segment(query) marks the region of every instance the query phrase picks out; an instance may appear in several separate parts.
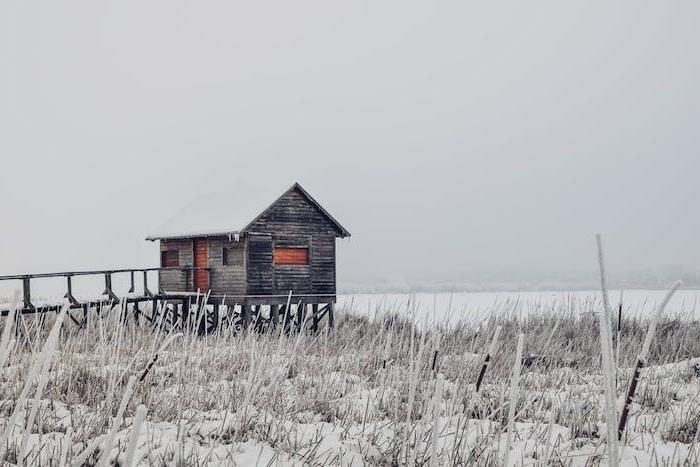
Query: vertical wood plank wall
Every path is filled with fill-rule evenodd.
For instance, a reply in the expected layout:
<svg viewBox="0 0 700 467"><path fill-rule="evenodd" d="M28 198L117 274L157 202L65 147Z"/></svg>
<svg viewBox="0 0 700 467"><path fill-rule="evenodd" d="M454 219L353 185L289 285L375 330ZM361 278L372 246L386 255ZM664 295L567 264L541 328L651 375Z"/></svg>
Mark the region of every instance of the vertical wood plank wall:
<svg viewBox="0 0 700 467"><path fill-rule="evenodd" d="M222 295L246 295L246 264L226 266L223 262L223 248L241 248L246 249L246 238L241 238L239 242L229 241L229 237L213 237L209 239L209 267L211 270L211 289L213 294Z"/></svg>
<svg viewBox="0 0 700 467"><path fill-rule="evenodd" d="M338 233L335 226L304 196L298 190L292 190L280 199L264 214L249 227L250 232L272 232L273 247L278 246L286 247L309 246L310 264L306 266L298 265L273 265L273 294L283 295L292 290L298 294L336 294L335 259L335 240Z"/></svg>

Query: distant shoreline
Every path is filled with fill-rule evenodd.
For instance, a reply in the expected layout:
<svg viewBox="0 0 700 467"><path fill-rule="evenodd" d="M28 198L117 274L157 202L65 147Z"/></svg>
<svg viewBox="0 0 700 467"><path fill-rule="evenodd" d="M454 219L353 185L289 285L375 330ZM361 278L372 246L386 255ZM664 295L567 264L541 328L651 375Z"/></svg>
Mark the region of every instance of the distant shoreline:
<svg viewBox="0 0 700 467"><path fill-rule="evenodd" d="M552 284L553 283L531 284L518 283L508 284L488 284L452 285L441 283L432 286L424 285L413 286L409 285L366 286L360 285L338 286L338 294L344 295L363 294L399 294L422 293L495 293L500 292L507 293L530 292L555 292L559 293L595 291L600 287L598 283ZM609 285L609 290L646 290L655 291L666 290L670 283L669 284L661 283L652 283L648 284L640 283L629 284L619 283L613 283ZM700 290L700 284L692 283L682 285L682 290Z"/></svg>

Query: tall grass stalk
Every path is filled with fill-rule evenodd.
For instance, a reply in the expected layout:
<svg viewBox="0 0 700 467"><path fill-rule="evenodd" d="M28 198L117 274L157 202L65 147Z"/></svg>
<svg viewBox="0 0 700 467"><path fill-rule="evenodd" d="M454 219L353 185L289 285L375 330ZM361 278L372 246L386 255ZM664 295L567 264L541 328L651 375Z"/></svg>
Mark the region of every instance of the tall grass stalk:
<svg viewBox="0 0 700 467"><path fill-rule="evenodd" d="M421 360L425 345L425 338L426 332L422 333L417 356L414 358L413 351L413 347L414 337L411 329L411 348L410 352L409 381L408 380L409 388L406 416L406 426L410 428L413 414L413 407L415 399L416 387L418 383L418 376L421 368ZM410 431L409 429L406 439L406 446L405 450L408 456L410 449ZM418 436L416 439L416 450L419 442ZM411 455L412 460L415 453L415 448Z"/></svg>
<svg viewBox="0 0 700 467"><path fill-rule="evenodd" d="M59 467L66 467L67 463L68 454L71 449L72 441L73 428L71 425L66 431L64 438L63 436L63 441L61 445L61 451L58 464Z"/></svg>
<svg viewBox="0 0 700 467"><path fill-rule="evenodd" d="M10 338L10 334L15 326L15 321L17 317L17 306L13 308L5 319L5 324L0 340L0 369L4 368L6 362L14 344L15 340Z"/></svg>
<svg viewBox="0 0 700 467"><path fill-rule="evenodd" d="M551 410L550 413L549 421L547 429L547 435L546 439L544 459L542 465L542 466L546 466L550 465L550 461L552 452L552 446L553 428L555 420L555 411Z"/></svg>
<svg viewBox="0 0 700 467"><path fill-rule="evenodd" d="M616 341L615 350L615 357L616 367L619 368L620 362L619 357L620 359L621 335L621 327L623 312L623 298L624 290L621 289L620 292L618 306L618 313L616 331L616 336L615 343Z"/></svg>
<svg viewBox="0 0 700 467"><path fill-rule="evenodd" d="M134 425L117 429L110 451L104 446L115 424L129 376L149 378L137 384L125 413L141 404L148 407L148 430L142 428L134 460L141 465L172 465L241 464L248 461L268 465L298 462L314 465L364 464L375 465L428 465L439 460L440 465L501 465L509 433L509 464L540 465L544 459L563 465L608 462L592 439L598 432L582 432L580 426L592 426L605 415L600 369L598 320L590 321L586 315L600 305L600 299L571 297L548 308L527 300L499 302L484 311L483 321L459 323L453 326L414 320L415 306L377 310L373 319L341 311L333 333L241 332L236 322L203 337L193 331L176 340L166 327L154 330L148 321L123 323L108 304L100 315L91 312L87 327L59 333L60 360L54 359L33 426L25 416L32 403L24 404L2 461L17 463L23 428L32 427L24 462L39 466L56 465L64 448L67 460L76 461L87 445L93 445L84 461L93 464L106 455L124 465L136 432ZM648 370L650 381L659 391L644 391L643 410L627 430L634 431L634 455L647 455L660 441L679 442L677 453L659 451L659 464L694 464L696 450L689 451L697 426L695 402L698 377L693 362L684 364ZM689 319L680 322L670 315L660 318L648 359L649 365L700 357L700 323ZM0 388L7 420L29 370L47 340L54 314L47 314L47 327L37 337L31 315L27 321L30 342L19 341L0 374ZM626 316L620 328L621 342L641 344L648 329L645 319ZM436 421L436 378L430 370L438 333L440 337L438 373L444 376L441 418ZM523 334L522 368L516 396L509 395L519 334ZM464 382L474 377L493 348L486 378L478 394ZM620 361L633 361L638 355L634 345L620 346ZM41 376L33 378L28 398L33 397ZM115 406L104 401L111 390ZM71 436L63 435L67 425L75 429ZM497 347L490 345L498 327ZM439 436L438 455L432 454ZM391 362L383 370L382 357Z"/></svg>
<svg viewBox="0 0 700 467"><path fill-rule="evenodd" d="M135 465L135 459L141 427L143 425L147 411L147 407L141 404L137 407L129 441L124 458L125 462L124 466L131 467Z"/></svg>
<svg viewBox="0 0 700 467"><path fill-rule="evenodd" d="M605 396L605 418L606 422L608 462L611 467L617 467L618 463L617 434L615 430L615 425L617 421L616 394L616 376L614 353L612 346L611 324L609 316L610 310L606 280L603 249L601 235L596 236L599 263L603 308L599 314L599 329L603 368L603 376Z"/></svg>
<svg viewBox="0 0 700 467"><path fill-rule="evenodd" d="M681 281L676 281L672 286L662 301L659 305L650 322L641 351L637 359L626 395L623 408L618 425L617 439L621 439L625 429L631 405L634 398L639 378L641 371L646 364L652 341L655 335L658 322L668 303L681 285Z"/></svg>
<svg viewBox="0 0 700 467"><path fill-rule="evenodd" d="M495 353L498 340L501 330L501 326L499 325L495 328L494 334L487 353L484 358L476 383L475 390L478 393L482 385L489 362Z"/></svg>
<svg viewBox="0 0 700 467"><path fill-rule="evenodd" d="M20 444L19 455L19 459L25 459L27 442L36 417L43 393L49 381L48 374L55 352L52 348L45 358L39 373L39 380L30 412ZM52 342L51 345L55 346L56 342Z"/></svg>
<svg viewBox="0 0 700 467"><path fill-rule="evenodd" d="M435 384L435 391L432 410L433 419L432 426L431 448L430 465L432 467L438 467L438 445L441 431L440 426L440 418L442 410L443 395L444 375L438 373Z"/></svg>
<svg viewBox="0 0 700 467"><path fill-rule="evenodd" d="M103 467L108 464L111 450L117 430L119 430L122 424L125 410L133 392L136 381L136 376L131 376L127 384L119 406L117 414L109 431L101 447L101 455L97 467Z"/></svg>
<svg viewBox="0 0 700 467"><path fill-rule="evenodd" d="M509 467L510 454L515 428L515 414L517 402L519 394L519 384L521 371L523 350L524 348L524 333L519 333L515 359L512 371L509 400L508 423L504 459L504 466Z"/></svg>
<svg viewBox="0 0 700 467"><path fill-rule="evenodd" d="M32 385L38 374L50 357L57 342L58 336L66 313L69 306L64 304L38 358L34 358L34 361L28 373L22 390L16 401L14 409L7 424L0 440L0 459L5 453L9 438L14 432L20 412L24 410L27 397Z"/></svg>

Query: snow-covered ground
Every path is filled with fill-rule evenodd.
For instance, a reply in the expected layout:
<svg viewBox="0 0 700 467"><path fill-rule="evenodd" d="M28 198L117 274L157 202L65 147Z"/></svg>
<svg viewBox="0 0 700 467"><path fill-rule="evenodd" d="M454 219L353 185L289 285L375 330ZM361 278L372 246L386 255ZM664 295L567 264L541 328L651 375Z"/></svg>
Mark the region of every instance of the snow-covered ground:
<svg viewBox="0 0 700 467"><path fill-rule="evenodd" d="M417 319L437 323L463 321L478 321L498 311L506 311L518 314L523 314L539 311L563 311L569 309L585 311L588 305L600 303L601 291L579 291L569 292L549 291L523 292L473 292L398 294L362 294L342 295L338 296L338 306L343 309L370 316L376 313L390 310L409 314L414 310ZM622 298L619 290L609 290L610 304L617 309L621 297L625 316L647 316L654 311L667 292L663 290L641 290L633 289L622 291ZM666 308L667 315L680 315L686 318L700 319L700 290L678 290Z"/></svg>
<svg viewBox="0 0 700 467"><path fill-rule="evenodd" d="M61 465L61 455L71 463L109 461L125 465L131 440L138 465L424 465L436 459L435 465L501 465L506 456L511 375L516 334L525 333L525 356L515 413L508 467L534 465L548 457L557 465L605 465L605 405L603 400L597 322L589 313L599 311L599 292L486 294L482 293L341 296L336 329L331 333L241 334L228 327L205 338L189 332L172 339L170 346L153 357L165 337L147 324L123 326L118 313L95 314L82 330L67 320L53 363L31 379L28 375L48 337L31 315L24 318L18 340L10 332L0 341L0 435L7 438L0 459L23 465ZM649 369L645 367L619 453L622 466L698 464L697 444L700 417L700 328L695 322L666 319L660 323ZM623 295L626 323L622 331L617 388L619 410L647 324L628 318L648 315L665 291L628 291ZM473 327L412 332L406 320L386 320L389 313L414 317L417 324L496 317ZM476 394L474 384L496 325L504 328L480 392ZM669 306L669 313L694 317L698 291L682 291ZM136 431L135 414L139 404L147 408L146 421ZM441 396L438 391L433 362L445 381ZM124 398L124 420L115 417ZM48 330L56 316L51 315L45 325ZM127 381L134 377L133 393ZM620 293L611 292L615 304Z"/></svg>

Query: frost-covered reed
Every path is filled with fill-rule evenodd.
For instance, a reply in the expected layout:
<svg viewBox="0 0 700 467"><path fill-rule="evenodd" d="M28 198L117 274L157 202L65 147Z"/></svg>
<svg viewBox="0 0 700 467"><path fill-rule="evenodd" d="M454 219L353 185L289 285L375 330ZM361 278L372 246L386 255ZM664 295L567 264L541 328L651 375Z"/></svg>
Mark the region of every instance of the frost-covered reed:
<svg viewBox="0 0 700 467"><path fill-rule="evenodd" d="M463 322L450 327L412 320L413 304L379 311L370 319L339 309L335 330L316 333L243 332L227 326L205 337L192 332L174 334L147 322L121 321L118 308L89 317L86 327L78 330L65 320L56 334L55 357L44 373L40 348L47 348L58 316L47 316L45 332L29 317L20 328L31 332L19 335L0 376L1 430L7 434L2 460L18 464L21 457L37 465L70 465L138 462L142 465L290 464L335 465L351 462L372 464L501 465L506 454L510 465L569 465L572 458L596 464L605 453L604 426L608 413L598 397L606 385L601 369L600 318L594 320L590 311L600 311L601 301L574 300L559 308L520 311L528 304L514 301L496 304L479 324ZM693 358L700 357L700 324L672 312L659 317L636 400L644 410L631 412L627 429L634 440L620 454L622 461L635 455L642 466L671 446L667 459L682 463L697 456L692 448L697 433L699 408L694 391L700 389ZM628 381L651 321L628 315L620 324L618 386ZM15 337L14 323L7 320L0 336L0 349ZM477 394L476 382L488 353L488 371ZM438 349L437 374L431 370ZM30 388L19 401L29 380Z"/></svg>

